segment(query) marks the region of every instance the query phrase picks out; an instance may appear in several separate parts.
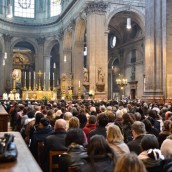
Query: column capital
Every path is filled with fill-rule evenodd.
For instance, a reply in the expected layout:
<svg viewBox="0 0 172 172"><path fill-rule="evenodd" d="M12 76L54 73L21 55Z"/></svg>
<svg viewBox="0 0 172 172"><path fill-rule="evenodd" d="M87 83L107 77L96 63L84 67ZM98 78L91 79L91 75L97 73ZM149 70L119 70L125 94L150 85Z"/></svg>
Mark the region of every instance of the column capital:
<svg viewBox="0 0 172 172"><path fill-rule="evenodd" d="M93 13L98 13L96 12L101 13L106 13L108 7L108 3L102 2L90 2L89 4L88 2L87 8L86 6L85 11L87 15Z"/></svg>
<svg viewBox="0 0 172 172"><path fill-rule="evenodd" d="M3 37L6 42L10 42L13 37L11 35L7 34L3 34Z"/></svg>
<svg viewBox="0 0 172 172"><path fill-rule="evenodd" d="M39 37L36 39L39 45L43 45L46 39L45 37Z"/></svg>

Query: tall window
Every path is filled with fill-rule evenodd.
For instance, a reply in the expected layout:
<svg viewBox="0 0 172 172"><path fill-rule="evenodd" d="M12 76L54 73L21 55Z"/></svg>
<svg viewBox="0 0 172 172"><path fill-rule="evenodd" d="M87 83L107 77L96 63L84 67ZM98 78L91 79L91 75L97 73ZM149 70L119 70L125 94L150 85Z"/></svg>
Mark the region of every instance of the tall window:
<svg viewBox="0 0 172 172"><path fill-rule="evenodd" d="M21 17L30 18L34 18L35 14L34 15L35 11L35 0L14 0L14 16Z"/></svg>
<svg viewBox="0 0 172 172"><path fill-rule="evenodd" d="M50 0L50 15L51 17L59 15L61 12L61 0Z"/></svg>

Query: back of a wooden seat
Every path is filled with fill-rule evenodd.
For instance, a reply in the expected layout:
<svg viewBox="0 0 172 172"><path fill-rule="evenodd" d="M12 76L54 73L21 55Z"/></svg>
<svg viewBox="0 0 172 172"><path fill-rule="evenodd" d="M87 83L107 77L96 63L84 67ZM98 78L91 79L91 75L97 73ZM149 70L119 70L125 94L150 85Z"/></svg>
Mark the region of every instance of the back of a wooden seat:
<svg viewBox="0 0 172 172"><path fill-rule="evenodd" d="M59 168L59 164L57 163L53 163L53 156L57 156L61 155L66 151L57 151L53 150L52 152L52 149L49 153L49 165L50 169L49 167L49 172L52 172L53 169L58 169Z"/></svg>
<svg viewBox="0 0 172 172"><path fill-rule="evenodd" d="M69 166L68 168L68 172L78 172L79 168L79 166Z"/></svg>
<svg viewBox="0 0 172 172"><path fill-rule="evenodd" d="M37 141L37 158L36 158L39 165L41 166L42 159L41 159L43 154L44 146L44 142L43 141L39 141L38 143Z"/></svg>

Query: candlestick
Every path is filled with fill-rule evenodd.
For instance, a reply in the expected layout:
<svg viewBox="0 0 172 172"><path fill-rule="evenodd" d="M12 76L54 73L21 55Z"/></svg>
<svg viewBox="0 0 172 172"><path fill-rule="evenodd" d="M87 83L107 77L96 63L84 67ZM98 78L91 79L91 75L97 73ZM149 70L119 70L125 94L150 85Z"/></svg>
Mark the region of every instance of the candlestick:
<svg viewBox="0 0 172 172"><path fill-rule="evenodd" d="M53 74L53 81L54 79L54 72Z"/></svg>
<svg viewBox="0 0 172 172"><path fill-rule="evenodd" d="M79 88L80 86L80 79L79 81Z"/></svg>
<svg viewBox="0 0 172 172"><path fill-rule="evenodd" d="M55 70L56 66L56 63L54 63L53 67Z"/></svg>
<svg viewBox="0 0 172 172"><path fill-rule="evenodd" d="M44 81L45 79L45 71L44 73Z"/></svg>
<svg viewBox="0 0 172 172"><path fill-rule="evenodd" d="M50 79L50 71L49 73L49 81Z"/></svg>
<svg viewBox="0 0 172 172"><path fill-rule="evenodd" d="M26 71L25 73L25 80L26 78Z"/></svg>
<svg viewBox="0 0 172 172"><path fill-rule="evenodd" d="M29 72L29 79L31 79L31 72Z"/></svg>
<svg viewBox="0 0 172 172"><path fill-rule="evenodd" d="M34 80L35 78L35 71L34 73Z"/></svg>

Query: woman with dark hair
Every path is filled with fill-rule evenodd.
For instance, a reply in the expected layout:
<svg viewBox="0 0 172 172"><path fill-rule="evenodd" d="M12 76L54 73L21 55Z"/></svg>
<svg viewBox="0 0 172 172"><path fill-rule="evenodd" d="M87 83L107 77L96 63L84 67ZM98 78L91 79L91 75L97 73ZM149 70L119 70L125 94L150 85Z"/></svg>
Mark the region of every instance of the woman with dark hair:
<svg viewBox="0 0 172 172"><path fill-rule="evenodd" d="M65 141L66 145L68 148L67 152L62 155L59 159L59 171L62 172L66 172L68 171L68 167L73 166L77 166L78 168L85 163L85 158L87 157L87 153L86 150L83 145L84 145L85 141L84 134L82 130L83 129L77 128L72 128L68 130Z"/></svg>
<svg viewBox="0 0 172 172"><path fill-rule="evenodd" d="M87 152L88 156L88 158L87 163L82 166L81 171L84 172L105 172L103 171L109 172L113 172L114 167L117 159L117 157L114 153L114 152L107 143L105 139L102 135L94 135L96 136L92 136L88 144Z"/></svg>

